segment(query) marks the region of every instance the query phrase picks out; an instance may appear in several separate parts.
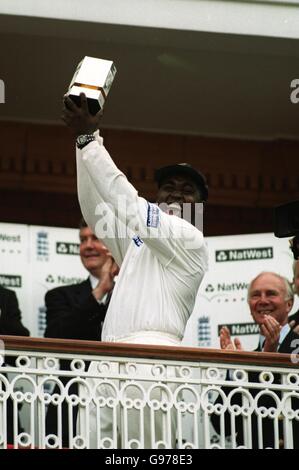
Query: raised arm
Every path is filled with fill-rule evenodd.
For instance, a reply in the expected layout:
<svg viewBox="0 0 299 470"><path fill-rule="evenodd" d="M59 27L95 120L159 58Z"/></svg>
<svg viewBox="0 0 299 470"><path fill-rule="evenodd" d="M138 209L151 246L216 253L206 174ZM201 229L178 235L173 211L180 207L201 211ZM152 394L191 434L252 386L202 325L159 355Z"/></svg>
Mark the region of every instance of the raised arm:
<svg viewBox="0 0 299 470"><path fill-rule="evenodd" d="M121 227L116 218L114 209L108 202L107 198L103 199L100 189L101 185L96 186L88 171L82 159L82 155L80 150L76 149L77 167L77 178L78 198L83 216L95 234L96 232L96 225L101 219L105 230L101 232L100 238L105 239L105 243L111 252L117 264L121 266L124 257L130 241L127 237L125 227ZM95 140L99 142L99 146L103 142L97 131L102 115L101 111L95 116L90 114L88 108L85 94L81 94L81 107L76 106L70 98L65 97L62 118L72 131L75 137L82 135L90 135L94 134Z"/></svg>
<svg viewBox="0 0 299 470"><path fill-rule="evenodd" d="M104 239L118 264L126 246L123 242L139 236L159 259L162 264L169 266L178 266L190 274L206 270L206 256L202 233L186 222L163 212L154 204L149 203L143 198L138 196L136 189L130 184L124 174L117 168L103 144L103 140L99 137L77 152L79 200L83 214L99 238ZM76 135L93 131L99 124L99 118L90 115L88 109L85 95L81 95L81 109L67 98L66 103L70 109L66 111L66 122L73 130ZM114 240L102 230L108 226L112 231L112 235L117 238ZM106 210L105 219L102 215ZM108 224L104 224L107 220Z"/></svg>

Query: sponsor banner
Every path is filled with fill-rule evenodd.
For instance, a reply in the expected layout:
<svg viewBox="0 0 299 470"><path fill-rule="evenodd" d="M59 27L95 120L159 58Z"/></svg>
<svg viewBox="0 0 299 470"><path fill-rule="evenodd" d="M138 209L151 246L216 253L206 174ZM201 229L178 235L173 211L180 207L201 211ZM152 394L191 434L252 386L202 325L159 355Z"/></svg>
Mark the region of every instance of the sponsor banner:
<svg viewBox="0 0 299 470"><path fill-rule="evenodd" d="M78 256L80 251L80 244L78 243L70 243L58 241L57 243L56 241L56 254L65 255L73 255Z"/></svg>
<svg viewBox="0 0 299 470"><path fill-rule="evenodd" d="M216 262L222 262L243 261L273 259L273 247L259 247L255 248L232 249L228 250L215 250L215 256Z"/></svg>
<svg viewBox="0 0 299 470"><path fill-rule="evenodd" d="M246 323L228 324L218 325L218 336L220 333L220 331L223 326L225 326L229 329L231 336L237 336L254 335L258 335L259 333L259 327L256 323L252 322L254 323Z"/></svg>
<svg viewBox="0 0 299 470"><path fill-rule="evenodd" d="M43 336L46 323L46 318L44 300L45 293L54 287L81 282L89 275L81 264L79 253L79 230L51 227L32 226L0 223L0 251L1 255L0 274L0 285L15 290L22 315L22 322L29 330L32 336Z"/></svg>
<svg viewBox="0 0 299 470"><path fill-rule="evenodd" d="M206 238L209 254L209 269L200 287L193 312L189 320L183 342L187 345L219 348L219 331L222 325L227 325L230 329L233 337L239 336L244 348L248 350L253 350L257 347L258 339L258 329L253 323L247 302L247 288L252 279L263 271L273 271L286 277L291 281L293 276L292 271L293 259L288 240L275 238L274 234L256 234L252 235L246 235L215 237ZM298 300L297 298L292 312L298 309Z"/></svg>
<svg viewBox="0 0 299 470"><path fill-rule="evenodd" d="M186 332L183 342L187 345L202 347L219 347L219 330L223 324L229 327L233 336L240 336L245 349L252 350L256 348L258 335L247 305L247 288L250 281L262 271L275 271L291 280L293 259L287 239L278 239L272 234L248 235L212 237L206 239L209 253L209 270L203 281L198 294L193 312L187 325ZM0 277L0 284L14 290L17 295L22 313L23 323L30 331L32 336L43 336L45 325L45 313L44 296L47 291L55 287L80 282L86 278L88 274L81 263L79 255L79 246L78 229L71 229L10 224L0 224L0 250L1 254ZM297 298L293 310L299 309L299 302Z"/></svg>
<svg viewBox="0 0 299 470"><path fill-rule="evenodd" d="M21 288L22 286L22 277L19 275L15 275L1 274L0 272L0 285L7 288L11 289L12 288Z"/></svg>

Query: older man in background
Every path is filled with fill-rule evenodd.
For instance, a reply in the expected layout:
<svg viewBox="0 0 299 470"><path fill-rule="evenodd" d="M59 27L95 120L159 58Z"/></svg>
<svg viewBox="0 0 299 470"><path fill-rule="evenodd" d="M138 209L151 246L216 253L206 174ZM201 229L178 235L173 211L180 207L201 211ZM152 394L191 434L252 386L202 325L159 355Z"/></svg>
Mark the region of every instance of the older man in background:
<svg viewBox="0 0 299 470"><path fill-rule="evenodd" d="M294 297L292 288L287 279L273 272L262 272L250 284L248 288L248 302L251 314L255 322L259 325L260 335L258 344L255 351L277 353L292 353L296 347L296 341L299 337L290 327L288 320L288 315L292 308ZM274 447L275 442L273 420L269 417L265 417L262 422L262 448ZM228 350L244 350L239 338L231 339L228 327L222 327L220 334L220 341L221 349ZM256 414L252 414L252 447L257 448L261 447L259 440L258 420ZM244 445L243 424L242 416L236 416L236 441L239 446ZM276 407L276 403L273 397L267 393L258 399L258 406L267 409ZM294 417L293 424L293 440L294 448L299 448L299 422ZM230 416L226 411L225 416L225 425L226 435L231 435L231 427ZM259 372L248 372L248 381L260 383ZM282 418L279 422L279 447L284 448ZM238 393L233 397L231 405L242 406L242 394ZM219 432L220 427L219 416L212 415L212 420L214 427ZM299 404L299 398L293 398L291 407L296 410ZM250 393L254 398L261 390L259 389L250 389ZM223 392L227 395L233 390L229 387L223 387ZM279 374L275 374L274 383L279 385L280 381ZM281 400L281 393L277 391L277 395ZM215 403L221 403L220 396ZM232 378L228 372L227 379Z"/></svg>

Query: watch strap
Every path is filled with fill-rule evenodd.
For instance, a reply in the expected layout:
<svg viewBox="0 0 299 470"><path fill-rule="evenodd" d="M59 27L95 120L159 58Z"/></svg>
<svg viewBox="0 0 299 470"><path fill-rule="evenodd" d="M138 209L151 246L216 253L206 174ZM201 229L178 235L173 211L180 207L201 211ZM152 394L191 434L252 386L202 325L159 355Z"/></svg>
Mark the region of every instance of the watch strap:
<svg viewBox="0 0 299 470"><path fill-rule="evenodd" d="M86 134L84 135L79 135L76 140L76 144L78 149L82 149L91 142L94 141L95 141L95 136L92 134Z"/></svg>

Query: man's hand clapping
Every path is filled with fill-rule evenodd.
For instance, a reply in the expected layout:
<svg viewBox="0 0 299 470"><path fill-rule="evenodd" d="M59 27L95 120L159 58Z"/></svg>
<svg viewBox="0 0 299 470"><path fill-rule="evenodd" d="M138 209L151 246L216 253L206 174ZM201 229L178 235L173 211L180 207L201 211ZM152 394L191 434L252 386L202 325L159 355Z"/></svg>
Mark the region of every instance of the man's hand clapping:
<svg viewBox="0 0 299 470"><path fill-rule="evenodd" d="M234 338L234 342L231 338L229 329L226 327L222 327L220 333L220 346L222 350L243 350L242 344L238 338Z"/></svg>
<svg viewBox="0 0 299 470"><path fill-rule="evenodd" d="M111 255L109 255L105 263L102 268L100 280L98 284L95 289L93 289L92 293L96 300L101 300L104 295L108 293L113 289L114 285L114 277L118 274L119 270L118 266L115 262Z"/></svg>
<svg viewBox="0 0 299 470"><path fill-rule="evenodd" d="M261 334L265 337L265 341L263 349L264 352L277 352L280 335L281 326L275 318L269 315L265 315L264 321L260 326L260 330Z"/></svg>

